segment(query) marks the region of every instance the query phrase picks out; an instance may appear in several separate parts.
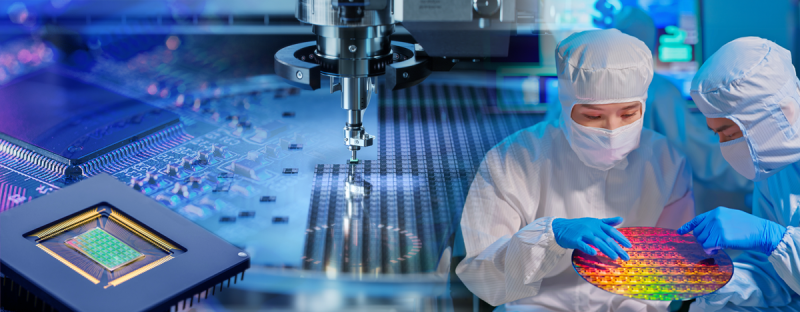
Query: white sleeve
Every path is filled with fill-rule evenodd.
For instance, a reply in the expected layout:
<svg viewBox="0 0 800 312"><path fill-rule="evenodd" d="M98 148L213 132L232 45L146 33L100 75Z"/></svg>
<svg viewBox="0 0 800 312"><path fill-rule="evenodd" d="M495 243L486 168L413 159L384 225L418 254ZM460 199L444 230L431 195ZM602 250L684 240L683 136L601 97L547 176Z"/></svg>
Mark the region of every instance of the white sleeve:
<svg viewBox="0 0 800 312"><path fill-rule="evenodd" d="M759 252L745 251L742 255L736 258L734 264L734 273L732 279L724 286L712 294L700 297L691 305L690 312L711 312L720 310L727 304L745 307L752 307L763 308L785 306L791 302L793 292L783 281L767 260L766 256Z"/></svg>
<svg viewBox="0 0 800 312"><path fill-rule="evenodd" d="M676 230L686 223L693 219L695 215L695 208L693 196L693 192L689 189L684 196L665 207L664 208L656 224L656 227Z"/></svg>
<svg viewBox="0 0 800 312"><path fill-rule="evenodd" d="M793 295L797 292L798 266L797 240L800 236L795 228L790 227L779 246L769 257L760 252L754 251L746 251L734 260L734 273L730 282L714 293L700 297L691 306L690 311L702 311L712 312L721 309L727 304L742 306L763 308L784 306L790 303ZM774 208L765 182L755 188L754 196L753 215L775 221Z"/></svg>
<svg viewBox="0 0 800 312"><path fill-rule="evenodd" d="M768 258L769 261L777 273L783 280L795 293L800 294L800 228L789 226L782 240L777 247Z"/></svg>
<svg viewBox="0 0 800 312"><path fill-rule="evenodd" d="M494 306L536 295L545 275L554 268L567 251L556 243L552 229L552 217L539 218L523 227L524 215L512 205L503 192L504 188L497 185L502 179L492 180L492 171L486 163L491 163L494 155L490 152L476 175L469 192L462 216L461 227L467 253L466 258L456 267L456 273L469 290L488 303ZM524 203L532 205L536 203Z"/></svg>
<svg viewBox="0 0 800 312"><path fill-rule="evenodd" d="M656 223L656 227L671 229L677 229L681 226L695 217L695 206L692 188L692 171L685 156L676 150L671 150L672 157L679 159L677 168L677 172L668 203L663 209Z"/></svg>
<svg viewBox="0 0 800 312"><path fill-rule="evenodd" d="M771 263L774 270L782 280L795 294L800 294L800 229L792 226L787 226L787 229L781 241L768 258L769 263ZM778 223L783 226L788 225L780 222L779 215L785 215L783 209L794 209L788 202L775 203L770 199L775 198L781 198L783 194L770 194L771 190L767 181L758 183L754 195L754 200L753 215Z"/></svg>

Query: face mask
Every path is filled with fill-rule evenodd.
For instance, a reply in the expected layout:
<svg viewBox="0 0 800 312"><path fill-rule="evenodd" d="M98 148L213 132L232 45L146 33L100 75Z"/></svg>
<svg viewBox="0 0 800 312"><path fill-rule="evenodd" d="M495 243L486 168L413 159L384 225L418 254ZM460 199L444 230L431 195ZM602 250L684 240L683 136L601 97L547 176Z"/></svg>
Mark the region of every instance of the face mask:
<svg viewBox="0 0 800 312"><path fill-rule="evenodd" d="M750 149L745 137L742 137L737 139L720 143L721 153L728 163L739 173L748 179L754 180L756 176L756 170L755 163L751 156Z"/></svg>
<svg viewBox="0 0 800 312"><path fill-rule="evenodd" d="M581 161L588 166L597 169L605 171L614 167L619 163L626 158L629 153L638 147L642 130L643 122L641 118L631 124L612 130L583 126L575 122L570 118L571 123L569 140L572 148L576 153Z"/></svg>

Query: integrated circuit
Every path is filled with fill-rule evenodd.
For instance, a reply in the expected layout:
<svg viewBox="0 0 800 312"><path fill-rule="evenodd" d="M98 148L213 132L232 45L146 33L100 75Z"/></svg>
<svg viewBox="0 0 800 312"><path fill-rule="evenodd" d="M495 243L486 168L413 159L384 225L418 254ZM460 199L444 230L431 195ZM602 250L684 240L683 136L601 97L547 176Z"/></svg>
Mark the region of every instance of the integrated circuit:
<svg viewBox="0 0 800 312"><path fill-rule="evenodd" d="M129 246L112 235L100 228L95 228L66 241L67 245L75 249L104 267L109 271L113 271L132 262L144 257L144 255Z"/></svg>
<svg viewBox="0 0 800 312"><path fill-rule="evenodd" d="M0 243L3 247L3 256L0 260L0 271L4 286L9 283L11 289L3 288L4 294L0 308L12 311L39 310L46 306L59 311L166 311L172 309L182 309L216 291L217 287L237 281L250 266L250 258L248 254L109 175L99 174L46 196L41 197L5 212L0 220Z"/></svg>
<svg viewBox="0 0 800 312"><path fill-rule="evenodd" d="M163 136L154 137L164 131L172 131L181 124L178 115L104 88L82 81L56 69L51 68L29 74L0 87L0 136L0 152L9 153L35 163L48 163L62 171L84 164L98 157L139 141L149 146Z"/></svg>

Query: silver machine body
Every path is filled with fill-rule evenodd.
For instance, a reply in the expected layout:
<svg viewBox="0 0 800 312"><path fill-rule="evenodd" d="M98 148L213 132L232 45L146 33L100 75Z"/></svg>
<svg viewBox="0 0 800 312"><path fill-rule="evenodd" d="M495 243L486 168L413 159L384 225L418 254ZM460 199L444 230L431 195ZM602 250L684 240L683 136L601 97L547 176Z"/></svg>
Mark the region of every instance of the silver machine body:
<svg viewBox="0 0 800 312"><path fill-rule="evenodd" d="M403 89L420 83L433 71L447 71L460 61L478 62L487 57L505 57L508 52L508 38L518 22L525 22L526 16L533 16L538 2L529 0L297 0L296 19L313 26L316 41L293 45L280 50L275 56L276 73L293 85L312 90L320 88L320 76L330 77L330 93L341 92L341 107L347 111L347 120L343 130L344 144L351 152L350 163L358 163L357 150L373 145L375 137L367 133L363 126L363 112L368 106L379 76L384 75L391 90ZM418 43L391 42L390 38L400 21Z"/></svg>

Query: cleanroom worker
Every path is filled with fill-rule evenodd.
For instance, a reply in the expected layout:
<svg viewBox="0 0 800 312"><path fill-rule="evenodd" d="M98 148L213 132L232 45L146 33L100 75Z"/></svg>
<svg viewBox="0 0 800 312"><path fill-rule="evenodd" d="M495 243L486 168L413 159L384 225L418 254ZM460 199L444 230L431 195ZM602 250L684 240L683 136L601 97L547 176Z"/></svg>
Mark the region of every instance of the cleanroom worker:
<svg viewBox="0 0 800 312"><path fill-rule="evenodd" d="M648 111L643 118L644 127L652 130L665 136L672 145L685 154L692 169L694 180L707 188L731 192L751 192L753 188L753 182L740 175L725 161L718 147L717 139L712 132L707 129L705 123L693 117L693 113L689 109L688 102L675 85L664 76L655 73L649 88L647 101ZM643 41L653 53L656 49L656 27L651 17L641 8L633 6L626 6L615 16L614 27L625 33Z"/></svg>
<svg viewBox="0 0 800 312"><path fill-rule="evenodd" d="M718 146L717 137L706 127L705 123L693 118L692 113L689 109L688 102L677 87L664 76L655 73L648 89L647 104L648 109L643 117L643 127L664 135L671 144L687 156L688 161L691 166L694 180L707 188L731 192L751 192L753 188L753 182L738 174L724 159ZM634 6L625 6L615 15L613 27L644 42L652 54L656 49L656 38L657 32L653 19L641 8ZM558 106L554 106L555 110L549 111L546 118L559 118Z"/></svg>
<svg viewBox="0 0 800 312"><path fill-rule="evenodd" d="M571 249L578 249L590 254L598 253L592 246L613 259L630 260L621 246L629 247L630 243L614 226L656 226L676 229L694 216L690 169L683 155L669 145L664 137L642 127L642 117L646 110L647 90L653 75L651 54L644 43L615 29L587 31L571 35L559 44L556 51L560 101L565 112L560 119L540 123L511 135L488 152L478 171L469 191L460 223L468 256L456 268L457 275L473 293L492 305L505 304L506 311L638 311L665 310L669 302L639 300L611 294L584 281L571 267Z"/></svg>
<svg viewBox="0 0 800 312"><path fill-rule="evenodd" d="M755 37L743 37L730 42L723 46L706 61L693 79L691 95L698 107L706 117L708 126L718 134L722 154L735 170L755 182L752 214L721 207L698 216L678 230L680 235L691 231L707 252L727 248L745 251L734 260L734 275L729 283L714 293L699 298L691 305L691 311L800 311L800 191L800 96L800 82L796 76L789 51L768 40Z"/></svg>

